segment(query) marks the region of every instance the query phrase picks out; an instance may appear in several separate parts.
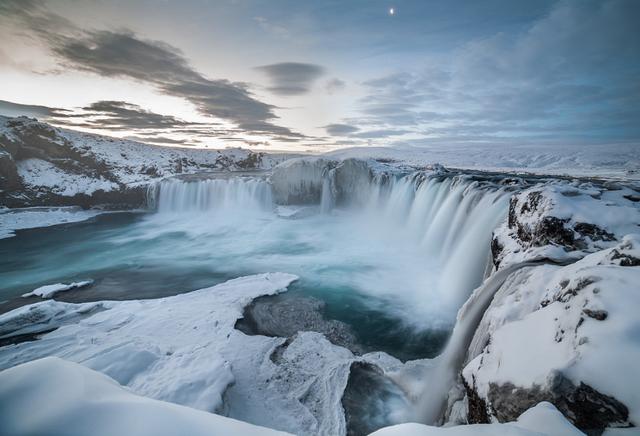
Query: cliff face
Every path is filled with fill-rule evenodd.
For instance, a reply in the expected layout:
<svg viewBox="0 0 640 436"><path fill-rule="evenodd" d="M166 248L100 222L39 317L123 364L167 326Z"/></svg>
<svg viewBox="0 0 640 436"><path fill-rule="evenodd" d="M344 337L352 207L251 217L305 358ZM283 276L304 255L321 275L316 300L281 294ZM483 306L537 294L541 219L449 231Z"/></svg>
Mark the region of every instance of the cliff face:
<svg viewBox="0 0 640 436"><path fill-rule="evenodd" d="M497 292L477 329L468 352L461 379L466 395L464 401L468 422L513 421L523 412L541 401L549 401L580 429L590 434L600 434L606 427L628 427L640 424L640 402L637 395L636 365L640 356L636 310L640 305L640 211L634 188L609 185L563 183L541 184L514 195L511 200L508 219L496 230L492 243L493 262L497 270L524 260L549 259L555 262L520 269L509 278Z"/></svg>
<svg viewBox="0 0 640 436"><path fill-rule="evenodd" d="M144 204L146 187L149 183L164 177L186 173L213 171L268 169L290 156L282 155L266 155L241 149L210 150L160 147L131 141L61 129L24 117L14 118L0 117L0 205L8 207L78 205L85 207L103 205L137 207Z"/></svg>

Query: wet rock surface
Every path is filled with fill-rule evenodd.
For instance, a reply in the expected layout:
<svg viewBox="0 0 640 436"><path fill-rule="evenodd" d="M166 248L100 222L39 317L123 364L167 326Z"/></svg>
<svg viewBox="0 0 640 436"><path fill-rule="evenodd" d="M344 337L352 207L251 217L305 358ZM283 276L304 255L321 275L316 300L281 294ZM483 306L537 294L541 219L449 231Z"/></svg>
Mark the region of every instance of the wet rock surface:
<svg viewBox="0 0 640 436"><path fill-rule="evenodd" d="M320 300L310 297L276 295L257 298L245 308L243 318L238 320L235 327L244 333L250 335L261 335L273 337L292 337L301 331L310 331L324 334L331 343L347 348L356 354L363 354L363 348L357 341L355 335L347 324L341 321L325 319L322 313L325 303Z"/></svg>
<svg viewBox="0 0 640 436"><path fill-rule="evenodd" d="M345 412L347 436L360 436L367 435L381 428L401 422L398 414L409 407L402 390L381 371L377 366L364 362L355 362L351 365L349 378L341 402Z"/></svg>
<svg viewBox="0 0 640 436"><path fill-rule="evenodd" d="M547 401L553 404L578 428L590 434L601 434L606 427L631 427L632 425L628 420L628 410L626 406L612 396L604 395L585 383L575 384L561 374L557 373L547 387L536 386L530 389L518 388L510 383L500 384L491 384L488 396L494 416L501 422L515 421L520 414L542 401ZM470 409L480 409L483 404L473 404L479 398L469 397ZM470 419L476 417L470 414Z"/></svg>

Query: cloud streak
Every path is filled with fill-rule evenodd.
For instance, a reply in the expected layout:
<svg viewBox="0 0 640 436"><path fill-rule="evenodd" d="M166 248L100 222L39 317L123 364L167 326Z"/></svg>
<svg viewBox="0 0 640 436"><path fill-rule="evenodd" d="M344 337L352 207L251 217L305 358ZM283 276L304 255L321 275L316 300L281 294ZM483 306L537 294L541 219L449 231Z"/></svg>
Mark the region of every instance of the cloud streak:
<svg viewBox="0 0 640 436"><path fill-rule="evenodd" d="M318 65L312 64L292 62L284 62L256 67L257 70L265 74L270 79L272 86L267 89L275 94L282 96L295 96L308 93L315 82L326 73L324 68Z"/></svg>

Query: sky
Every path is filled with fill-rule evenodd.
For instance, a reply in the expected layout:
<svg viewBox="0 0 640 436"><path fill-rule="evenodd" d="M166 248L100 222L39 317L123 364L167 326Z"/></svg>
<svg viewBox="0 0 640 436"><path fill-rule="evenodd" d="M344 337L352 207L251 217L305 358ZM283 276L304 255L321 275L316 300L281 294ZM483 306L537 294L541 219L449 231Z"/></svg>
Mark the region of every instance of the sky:
<svg viewBox="0 0 640 436"><path fill-rule="evenodd" d="M0 115L27 115L63 127L166 145L219 148L240 146L263 150L320 152L344 147L365 146L414 147L488 145L515 147L522 145L606 147L613 144L640 142L640 0L457 0L338 1L270 0L0 0Z"/></svg>

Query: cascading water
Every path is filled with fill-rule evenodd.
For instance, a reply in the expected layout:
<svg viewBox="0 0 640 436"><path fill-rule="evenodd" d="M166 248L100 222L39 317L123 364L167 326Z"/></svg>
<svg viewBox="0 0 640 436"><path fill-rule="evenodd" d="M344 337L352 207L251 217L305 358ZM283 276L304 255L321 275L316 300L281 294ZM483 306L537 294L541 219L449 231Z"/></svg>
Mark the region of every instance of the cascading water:
<svg viewBox="0 0 640 436"><path fill-rule="evenodd" d="M219 179L207 179L186 181L173 179L163 181L156 187L155 200L156 206L159 213L180 213L187 212L192 213L270 211L274 206L270 184L263 179L239 177Z"/></svg>
<svg viewBox="0 0 640 436"><path fill-rule="evenodd" d="M378 216L388 225L402 228L407 236L420 246L420 250L435 268L436 280L428 283L442 304L440 308L455 312L482 280L489 254L489 245L493 230L505 216L509 199L507 192L489 184L482 186L478 181L470 181L463 178L426 178L420 173L415 173L396 179L390 179L386 184L382 178L374 178L369 201L365 209L365 216ZM426 299L435 296L426 292Z"/></svg>
<svg viewBox="0 0 640 436"><path fill-rule="evenodd" d="M477 285L481 284L489 253L488 247L493 230L506 213L508 194L491 183L482 183L458 176L433 177L420 171L400 177L384 174L372 178L368 184L353 184L348 191L338 184L337 168L326 167L320 174L320 211L324 214L339 206L350 212L330 221L318 217L324 226L354 227L354 231L341 229L349 235L344 241L334 242L352 244L348 249L370 250L369 256L379 250L395 257L396 263L405 264L379 270L377 284L366 283L366 276L356 287L386 299L395 299L398 307L403 306L404 318L417 318L414 324L419 328L451 329L455 318L455 313ZM161 217L187 213L202 224L202 217L222 216L227 226L238 218L273 212L275 206L273 188L268 180L249 177L233 177L220 179L183 180L173 179L162 181L154 191L157 210ZM329 230L326 239L333 238L337 230ZM335 194L342 189L342 197L339 205ZM290 193L276 193L278 198L288 198ZM348 242L352 234L361 236ZM360 250L353 256L362 256Z"/></svg>

